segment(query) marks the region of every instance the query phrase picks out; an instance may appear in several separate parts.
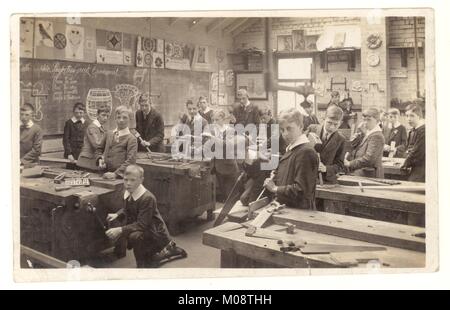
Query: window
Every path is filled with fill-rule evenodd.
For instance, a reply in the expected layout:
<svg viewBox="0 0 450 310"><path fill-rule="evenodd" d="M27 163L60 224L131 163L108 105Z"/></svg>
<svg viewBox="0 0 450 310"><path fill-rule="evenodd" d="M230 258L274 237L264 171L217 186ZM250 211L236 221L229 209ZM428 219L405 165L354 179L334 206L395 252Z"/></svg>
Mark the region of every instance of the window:
<svg viewBox="0 0 450 310"><path fill-rule="evenodd" d="M309 58L281 58L277 60L278 70L277 78L280 85L297 87L312 83L312 73L313 59L308 57ZM277 96L278 112L290 108L296 108L302 111L303 110L300 105L305 99L303 95L297 93L292 91L278 91ZM314 104L315 100L314 95L309 95L307 99L311 100Z"/></svg>

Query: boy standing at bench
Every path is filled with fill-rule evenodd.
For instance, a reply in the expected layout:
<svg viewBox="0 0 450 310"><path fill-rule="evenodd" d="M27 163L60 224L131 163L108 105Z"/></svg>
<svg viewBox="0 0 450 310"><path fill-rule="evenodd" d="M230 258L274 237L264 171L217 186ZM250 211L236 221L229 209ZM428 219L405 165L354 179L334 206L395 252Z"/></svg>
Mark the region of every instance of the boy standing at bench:
<svg viewBox="0 0 450 310"><path fill-rule="evenodd" d="M136 163L136 156L138 147L136 139L129 129L129 123L132 111L125 106L118 106L115 111L115 117L117 128L112 131L109 131L106 136L105 148L103 156L99 160L99 167L107 171L102 177L106 179L110 179L123 178L123 173L128 165Z"/></svg>
<svg viewBox="0 0 450 310"><path fill-rule="evenodd" d="M72 118L66 121L64 129L63 141L64 151L64 158L70 159L70 163L66 164L66 168L71 169L77 169L75 162L78 158L81 152L83 145L85 133L87 128L88 124L84 117L85 109L84 105L80 101L73 106L73 114Z"/></svg>
<svg viewBox="0 0 450 310"><path fill-rule="evenodd" d="M316 181L318 174L318 169L319 163L317 153L310 145L310 141L303 132L303 116L297 109L294 108L281 112L278 120L282 136L287 144L286 152L280 160L278 167L275 171L273 179L268 177L264 183L266 189L275 194L279 203L284 204L289 207L304 209L315 209L315 195Z"/></svg>

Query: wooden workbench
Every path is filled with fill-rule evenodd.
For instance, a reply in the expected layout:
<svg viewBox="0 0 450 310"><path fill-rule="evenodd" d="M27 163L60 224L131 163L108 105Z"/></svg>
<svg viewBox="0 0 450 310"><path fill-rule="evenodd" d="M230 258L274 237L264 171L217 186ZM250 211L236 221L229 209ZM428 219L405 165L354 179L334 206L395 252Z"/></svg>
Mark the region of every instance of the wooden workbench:
<svg viewBox="0 0 450 310"><path fill-rule="evenodd" d="M303 254L299 252L281 252L276 240L245 236L246 228L242 227L237 223L228 222L224 224L205 231L203 235L203 243L221 250L221 268L318 268L367 267L367 264L378 264L383 267L398 268L420 268L425 266L425 240L411 235L425 232L422 228L382 222L320 212L291 209L287 208L282 214L274 216L273 221L264 229L277 230L278 235L285 226L279 225L288 221L296 225L296 229L293 235L285 233L287 239L301 238L310 243L375 246L385 245L386 251L319 254ZM384 231L384 236L380 233Z"/></svg>
<svg viewBox="0 0 450 310"><path fill-rule="evenodd" d="M338 185L331 185L317 186L316 193L317 208L324 211L373 219L378 220L425 227L425 194L420 192L407 192L407 191L364 189L363 193L358 186L345 186L337 184ZM424 183L416 183L404 181L400 181L402 186L424 186ZM361 179L360 177L344 176L347 179ZM392 185L393 190L397 185Z"/></svg>
<svg viewBox="0 0 450 310"><path fill-rule="evenodd" d="M408 172L400 169L400 168L403 164L405 160L404 158L393 158L383 157L382 162L383 169L384 173L384 177L387 179L402 180L407 180L408 178Z"/></svg>
<svg viewBox="0 0 450 310"><path fill-rule="evenodd" d="M110 245L100 225L94 215L81 206L77 205L79 201L78 195L86 194L95 196L94 205L100 218L106 222L106 214L115 212L123 207L123 180L102 180L99 175L91 174L92 181L90 186L80 186L56 192L53 178L62 172L73 173L73 171L60 168L51 168L45 171L41 177L30 178L20 177L20 232L21 244L50 256L64 261L85 259Z"/></svg>
<svg viewBox="0 0 450 310"><path fill-rule="evenodd" d="M215 193L215 179L211 174L210 161L200 161L186 160L182 161L174 160L170 154L160 153L152 153L150 156L146 153L138 153L137 162L144 170L144 186L152 192L157 197L158 203L158 208L168 227L169 231L173 234L177 234L184 231L182 221L186 219L196 217L207 211L207 219L212 220L216 202Z"/></svg>

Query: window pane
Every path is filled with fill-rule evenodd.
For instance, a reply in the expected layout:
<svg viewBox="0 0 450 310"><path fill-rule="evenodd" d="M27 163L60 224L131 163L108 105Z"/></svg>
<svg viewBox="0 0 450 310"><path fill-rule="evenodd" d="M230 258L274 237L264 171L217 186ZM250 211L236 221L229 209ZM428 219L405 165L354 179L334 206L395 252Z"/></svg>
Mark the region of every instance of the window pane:
<svg viewBox="0 0 450 310"><path fill-rule="evenodd" d="M290 58L286 59L278 59L278 79L311 79L311 72L312 58Z"/></svg>

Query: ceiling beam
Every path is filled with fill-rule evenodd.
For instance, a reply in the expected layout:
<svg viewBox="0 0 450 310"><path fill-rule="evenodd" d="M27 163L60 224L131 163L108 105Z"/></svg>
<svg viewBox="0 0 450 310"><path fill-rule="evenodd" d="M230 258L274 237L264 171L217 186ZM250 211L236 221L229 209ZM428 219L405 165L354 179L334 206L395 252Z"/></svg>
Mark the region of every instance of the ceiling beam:
<svg viewBox="0 0 450 310"><path fill-rule="evenodd" d="M224 29L223 28L223 33L224 35L229 34L236 29L242 25L246 22L247 22L248 18L241 18L231 24Z"/></svg>
<svg viewBox="0 0 450 310"><path fill-rule="evenodd" d="M242 25L231 32L231 34L234 38L236 36L251 26L257 23L262 21L262 19L258 18L251 18L243 24Z"/></svg>
<svg viewBox="0 0 450 310"><path fill-rule="evenodd" d="M221 26L227 21L227 18L217 18L206 26L206 32L208 33L212 32L216 30Z"/></svg>
<svg viewBox="0 0 450 310"><path fill-rule="evenodd" d="M168 21L169 26L173 26L176 22L180 20L180 18L169 18L169 23Z"/></svg>
<svg viewBox="0 0 450 310"><path fill-rule="evenodd" d="M194 18L196 19L192 19L189 26L189 30L193 30L199 26L205 19L206 18Z"/></svg>

